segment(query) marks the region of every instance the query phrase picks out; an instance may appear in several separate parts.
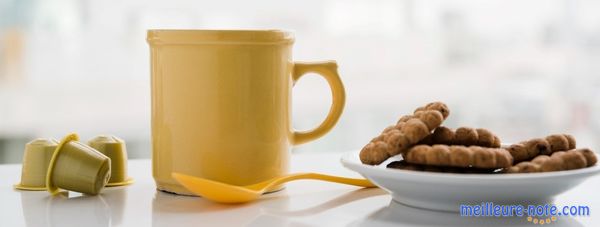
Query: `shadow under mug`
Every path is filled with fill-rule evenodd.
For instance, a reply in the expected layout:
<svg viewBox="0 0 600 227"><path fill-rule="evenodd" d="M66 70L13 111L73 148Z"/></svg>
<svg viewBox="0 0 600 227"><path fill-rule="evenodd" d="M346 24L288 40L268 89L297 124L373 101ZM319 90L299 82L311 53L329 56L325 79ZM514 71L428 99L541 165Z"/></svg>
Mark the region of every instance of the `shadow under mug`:
<svg viewBox="0 0 600 227"><path fill-rule="evenodd" d="M237 185L248 185L288 173L290 146L305 143L325 135L338 121L345 103L345 91L337 71L336 61L305 63L292 61L292 46L294 39L292 32L277 30L148 30L147 37L151 52L152 144L153 175L158 189L179 194L192 195L189 191L178 184L171 176L172 171ZM326 119L312 131L294 131L291 125L291 90L296 81L308 73L316 73L325 78L331 88L332 104Z"/></svg>

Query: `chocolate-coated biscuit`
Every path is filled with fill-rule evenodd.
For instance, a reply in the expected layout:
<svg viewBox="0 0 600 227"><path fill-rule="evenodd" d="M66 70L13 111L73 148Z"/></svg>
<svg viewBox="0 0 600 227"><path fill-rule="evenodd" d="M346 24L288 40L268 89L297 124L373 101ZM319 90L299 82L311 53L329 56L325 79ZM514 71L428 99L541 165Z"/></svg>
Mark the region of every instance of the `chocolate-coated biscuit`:
<svg viewBox="0 0 600 227"><path fill-rule="evenodd" d="M409 149L404 157L407 163L438 166L459 167L470 167L490 169L495 168L506 168L512 166L513 158L505 149L499 148L492 148L476 146L448 145L418 145Z"/></svg>
<svg viewBox="0 0 600 227"><path fill-rule="evenodd" d="M406 161L402 160L400 161L395 161L388 164L387 168L407 170L417 171L430 172L456 173L475 173L488 174L497 173L501 172L501 169L492 169L470 168L448 167L436 166L432 166L416 164L407 163Z"/></svg>

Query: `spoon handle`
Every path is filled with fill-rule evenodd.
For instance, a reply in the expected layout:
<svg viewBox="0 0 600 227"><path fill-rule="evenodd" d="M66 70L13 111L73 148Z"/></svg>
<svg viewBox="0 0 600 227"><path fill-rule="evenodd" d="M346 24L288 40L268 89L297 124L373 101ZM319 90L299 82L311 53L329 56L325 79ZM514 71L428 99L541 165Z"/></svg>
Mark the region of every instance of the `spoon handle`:
<svg viewBox="0 0 600 227"><path fill-rule="evenodd" d="M365 179L348 178L322 174L316 173L295 173L297 174L292 174L278 178L269 183L265 190L269 191L268 190L274 187L287 182L295 180L305 180L305 179L326 181L331 182L344 184L370 188L371 187L377 187L369 181Z"/></svg>

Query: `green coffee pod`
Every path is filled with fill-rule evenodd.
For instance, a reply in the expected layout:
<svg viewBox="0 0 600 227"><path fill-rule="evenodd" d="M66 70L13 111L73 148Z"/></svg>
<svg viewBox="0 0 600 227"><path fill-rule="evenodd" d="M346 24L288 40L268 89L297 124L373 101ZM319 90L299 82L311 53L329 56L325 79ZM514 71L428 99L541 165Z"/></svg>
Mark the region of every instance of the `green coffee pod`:
<svg viewBox="0 0 600 227"><path fill-rule="evenodd" d="M54 195L60 192L59 188L67 190L79 192L92 195L98 194L106 185L110 177L110 173L111 163L108 157L96 150L78 141L79 139L76 134L70 134L61 141L54 152L49 165L46 177L47 190Z"/></svg>
<svg viewBox="0 0 600 227"><path fill-rule="evenodd" d="M15 185L14 188L23 190L42 191L46 190L46 180L47 170L54 151L58 145L58 141L54 139L40 138L31 141L26 144L23 157L21 177L21 182Z"/></svg>
<svg viewBox="0 0 600 227"><path fill-rule="evenodd" d="M127 175L127 154L125 142L121 139L115 136L107 135L101 135L95 137L89 141L88 140L88 145L102 153L111 159L111 176L109 181L107 187L127 185L133 183L133 179Z"/></svg>

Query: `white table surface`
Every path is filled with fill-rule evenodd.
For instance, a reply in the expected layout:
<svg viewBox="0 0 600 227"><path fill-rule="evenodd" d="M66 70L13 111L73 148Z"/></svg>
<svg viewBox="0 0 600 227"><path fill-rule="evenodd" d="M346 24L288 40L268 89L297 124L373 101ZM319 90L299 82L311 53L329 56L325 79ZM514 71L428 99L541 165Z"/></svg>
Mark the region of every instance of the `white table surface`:
<svg viewBox="0 0 600 227"><path fill-rule="evenodd" d="M20 165L0 165L0 226L170 226L374 226L475 226L479 225L494 226L516 225L521 226L536 226L522 218L484 218L462 217L457 213L438 212L409 207L393 202L388 194L380 189L359 189L355 187L315 181L300 181L288 183L285 190L267 195L259 201L241 205L226 205L214 203L198 197L179 196L157 191L151 175L151 160L129 160L129 173L136 181L133 185L106 189L100 196L83 196L78 193L70 193L68 197L51 197L47 192L32 192L15 190L11 186L20 180ZM555 202L560 205L589 205L591 215L587 217L559 217L558 221L545 226L600 226L600 177L594 177L570 191L559 196ZM340 153L328 154L293 154L292 159L292 172L309 171L355 177L360 176L343 168L339 161ZM441 184L439 190L444 190Z"/></svg>

